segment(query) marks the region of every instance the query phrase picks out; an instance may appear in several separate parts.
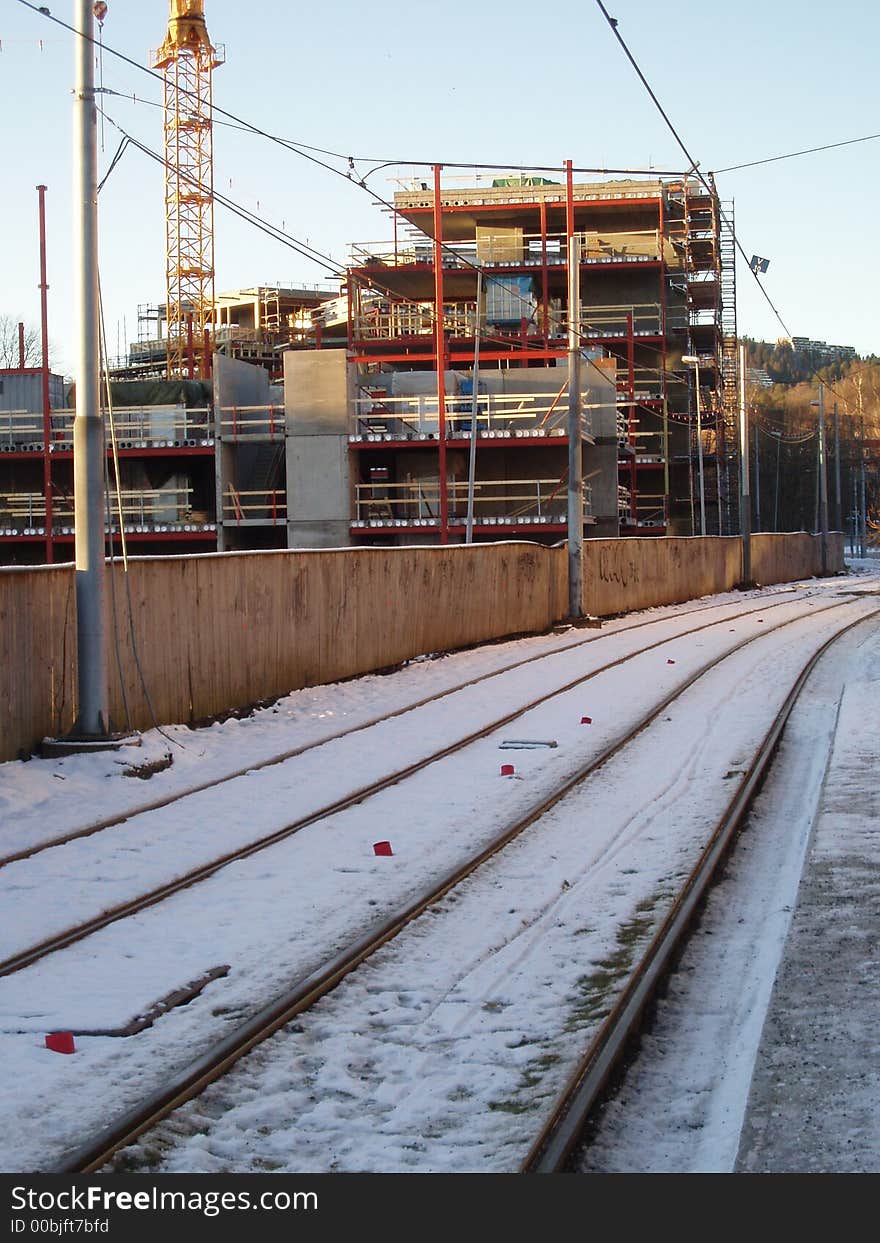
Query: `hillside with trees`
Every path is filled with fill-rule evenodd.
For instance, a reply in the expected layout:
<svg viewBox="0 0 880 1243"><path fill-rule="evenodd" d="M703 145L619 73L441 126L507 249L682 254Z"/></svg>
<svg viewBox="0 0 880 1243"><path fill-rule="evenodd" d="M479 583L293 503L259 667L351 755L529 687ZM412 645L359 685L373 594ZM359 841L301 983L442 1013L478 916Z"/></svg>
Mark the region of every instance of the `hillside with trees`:
<svg viewBox="0 0 880 1243"><path fill-rule="evenodd" d="M875 356L835 361L816 368L808 351L793 350L789 342L747 342L747 366L765 371L774 383L770 388L751 382L747 388L751 430L750 445L753 503L759 530L818 530L819 483L818 462L818 383L824 384L824 401L830 526L852 536L854 515L859 507L861 464L864 455L866 504L869 523L869 542L876 542L880 531L880 487L877 470L880 463L880 360Z"/></svg>

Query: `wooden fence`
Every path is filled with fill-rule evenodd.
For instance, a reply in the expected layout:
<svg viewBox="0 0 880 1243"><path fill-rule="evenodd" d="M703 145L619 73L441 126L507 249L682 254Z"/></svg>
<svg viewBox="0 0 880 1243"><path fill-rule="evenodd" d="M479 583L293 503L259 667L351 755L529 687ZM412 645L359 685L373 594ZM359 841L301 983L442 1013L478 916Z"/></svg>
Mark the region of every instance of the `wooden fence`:
<svg viewBox="0 0 880 1243"><path fill-rule="evenodd" d="M132 559L127 579L118 561L112 568L106 599L111 716L114 728L149 728L154 713L160 723L189 722L297 689L392 666L417 655L545 629L567 615L567 550L522 543L487 545L235 553ZM0 569L0 761L32 751L44 736L68 732L76 714L76 641L74 567L64 566ZM685 600L730 589L740 578L740 540L733 538L656 538L584 541L584 611L600 616ZM752 572L759 583L802 580L820 572L818 536L761 534L753 537ZM843 536L830 536L830 568L843 568Z"/></svg>

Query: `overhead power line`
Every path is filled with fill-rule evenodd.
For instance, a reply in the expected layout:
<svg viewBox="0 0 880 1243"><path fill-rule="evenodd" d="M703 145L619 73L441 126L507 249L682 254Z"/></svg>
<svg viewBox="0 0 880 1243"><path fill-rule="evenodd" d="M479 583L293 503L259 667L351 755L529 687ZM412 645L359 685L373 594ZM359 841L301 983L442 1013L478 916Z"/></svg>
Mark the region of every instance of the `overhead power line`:
<svg viewBox="0 0 880 1243"><path fill-rule="evenodd" d="M378 204L392 212L396 211L394 205L366 185L365 177L357 177L354 167L355 157L279 137L213 103L212 113L225 117L243 130L264 138L319 166L363 190ZM688 175L695 175L710 193L715 194L715 189L699 170L699 163L691 154L619 32L617 19L610 16L602 0L595 1L628 59L689 163ZM268 226L251 212L215 193L216 200L234 212L246 215L254 225L295 250L302 245L274 226ZM379 163L379 168L389 165L423 167L429 163L447 168L487 169L510 169L512 165L483 165L436 161L389 160ZM747 255L734 230L725 218L738 251L748 266L764 297L787 336L791 338L791 332L757 275L750 267ZM163 76L109 45L92 38L96 47L163 84ZM28 0L17 0L21 4L78 37L86 37L75 27ZM680 170L666 174L656 170L592 169L578 167L571 170L580 173L624 173L649 172L652 176L681 175ZM310 153L316 151L347 163L345 171L334 167ZM558 166L521 165L522 171L561 171ZM128 136L130 141L151 157L164 163L164 158ZM481 268L459 255L459 260L476 272ZM454 249L440 240L439 244L445 252ZM826 381L826 387L836 396L840 396ZM582 341L589 339L585 333L578 333ZM374 168L364 176L374 175L378 168ZM357 157L360 162L368 162L366 157ZM328 262L338 267L331 258ZM117 125L121 134L126 133Z"/></svg>
<svg viewBox="0 0 880 1243"><path fill-rule="evenodd" d="M345 267L329 256L319 251L275 225L262 219L241 204L214 189L213 196L216 202L276 240L292 249L305 258L323 267L334 276L342 278L345 274ZM103 185L116 165L126 143L130 144L149 158L165 167L166 161L164 156L125 131L114 118L100 108L101 115L122 135L122 143L107 174L101 184ZM184 180L193 180L185 176Z"/></svg>
<svg viewBox="0 0 880 1243"><path fill-rule="evenodd" d="M797 151L730 166L713 171L712 176L716 173L726 173L794 158L815 153L879 139L880 134L873 134L853 139L840 141Z"/></svg>
<svg viewBox="0 0 880 1243"><path fill-rule="evenodd" d="M713 197L717 193L715 188L699 170L699 162L694 159L678 133L619 32L617 19L610 16L602 0L595 0L613 33L664 120L678 145L690 162L690 170ZM730 222L719 206L722 217L730 230L737 250L745 262L769 306L789 339L793 336L781 315L751 264L746 252ZM846 404L845 399L826 381L822 381L827 389ZM818 370L813 368L812 377L819 379Z"/></svg>

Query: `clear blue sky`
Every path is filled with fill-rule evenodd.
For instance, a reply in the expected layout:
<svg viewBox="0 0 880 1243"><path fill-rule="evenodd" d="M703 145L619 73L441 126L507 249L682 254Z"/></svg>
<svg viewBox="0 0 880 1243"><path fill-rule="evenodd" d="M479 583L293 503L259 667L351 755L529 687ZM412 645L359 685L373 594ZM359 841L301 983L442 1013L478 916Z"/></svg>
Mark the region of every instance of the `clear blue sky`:
<svg viewBox="0 0 880 1243"><path fill-rule="evenodd" d="M312 6L265 0L247 5L231 0L205 0L211 39L226 45L227 62L214 77L216 104L275 134L360 158L537 165L682 168L684 159L593 0L561 0L545 8L519 0L433 5L351 0ZM880 43L880 5L850 0L814 11L800 0L743 0L725 7L694 0L614 0L606 6L687 146L706 171L880 131L876 50ZM792 333L880 353L880 312L875 292L880 142L874 141L717 176L720 195L735 200L736 227L745 250L771 259L764 285ZM68 373L73 365L73 294L71 201L73 36L14 0L2 0L0 7L0 105L4 119L0 313L39 322L36 184L48 185L50 338L58 367ZM349 242L390 238L390 221L362 190L261 138L218 125L215 130L215 187L342 261ZM162 169L130 149L100 195L100 251L110 353L136 334L137 304L164 301L164 221ZM327 273L218 208L215 247L217 291L261 283L322 282ZM137 94L139 102L106 96L106 108L121 125L155 150L162 151L161 115L161 84L104 52L103 83L111 89ZM103 40L143 65L165 34L167 0L110 0ZM784 333L746 269L738 272L739 332L772 341ZM388 168L369 182L385 198L412 170ZM117 132L105 124L101 176L119 143ZM54 15L72 21L72 0L49 0Z"/></svg>

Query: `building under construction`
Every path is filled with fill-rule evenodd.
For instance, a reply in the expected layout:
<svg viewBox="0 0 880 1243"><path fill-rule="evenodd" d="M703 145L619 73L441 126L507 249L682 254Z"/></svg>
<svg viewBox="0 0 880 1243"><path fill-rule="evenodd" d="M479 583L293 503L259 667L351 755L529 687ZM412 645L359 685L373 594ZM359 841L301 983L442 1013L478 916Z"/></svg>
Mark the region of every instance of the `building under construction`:
<svg viewBox="0 0 880 1243"><path fill-rule="evenodd" d="M535 177L498 178L482 187L445 186L438 168L432 182L395 194L394 237L386 242L354 245L347 294L350 360L359 373L353 445L357 451L358 531L361 540L386 535L389 529L368 512L370 501L384 500L394 513L394 487L404 506L409 456L425 452L423 443L394 432L411 424L413 375L426 370L442 380L433 395L446 414L446 435L456 441L479 340L479 384L487 386L487 419L479 435L480 457L497 452L498 437L515 436L521 445L519 474L558 487L561 444L545 432L548 410L537 407L518 417L517 385L525 389L537 371L545 371L548 408L559 399L569 320L567 259L572 235L581 238L578 329L583 350L616 363L620 532L699 534L696 376L699 380L707 533L729 532L734 525L727 467L736 419L736 330L732 209L695 178L581 182L568 164L564 180Z"/></svg>
<svg viewBox="0 0 880 1243"><path fill-rule="evenodd" d="M395 196L389 239L354 244L343 288L259 286L214 297L209 320L216 339L211 381L195 379L205 367L193 350L174 382L164 382L168 329L165 306L141 307L138 338L119 374L142 383L113 386L119 484L107 528L126 532L136 552L463 540L470 507L473 539L529 538L552 543L566 533L567 459L568 254L571 237L580 239L578 332L583 355L581 409L586 536L699 534L703 509L707 534L737 530L736 489L731 482L736 404L734 252L731 209L694 177L582 181L568 165L560 178L516 176L464 187L446 181L440 169ZM39 401L0 403L0 438L5 486L0 487L0 555L5 562L42 560L55 542L72 547L72 414L53 389L50 418L40 417ZM473 488L468 478L472 445L476 453Z"/></svg>
<svg viewBox="0 0 880 1243"><path fill-rule="evenodd" d="M736 489L730 478L737 402L733 211L695 177L581 182L569 164L559 181L541 177L497 178L485 186L448 186L437 168L430 179L395 195L390 239L353 245L345 290L313 311L314 346L292 342L285 351L284 418L259 423L269 389L226 367L214 386L222 419L237 425L222 427L222 548L272 544L271 524L290 546L461 541L470 522L474 540L518 536L552 543L566 533L569 244L574 236L580 242L577 327L585 364L581 391L585 535L726 533L736 528ZM327 349L345 333L346 351ZM476 457L473 484L468 478L472 449Z"/></svg>

